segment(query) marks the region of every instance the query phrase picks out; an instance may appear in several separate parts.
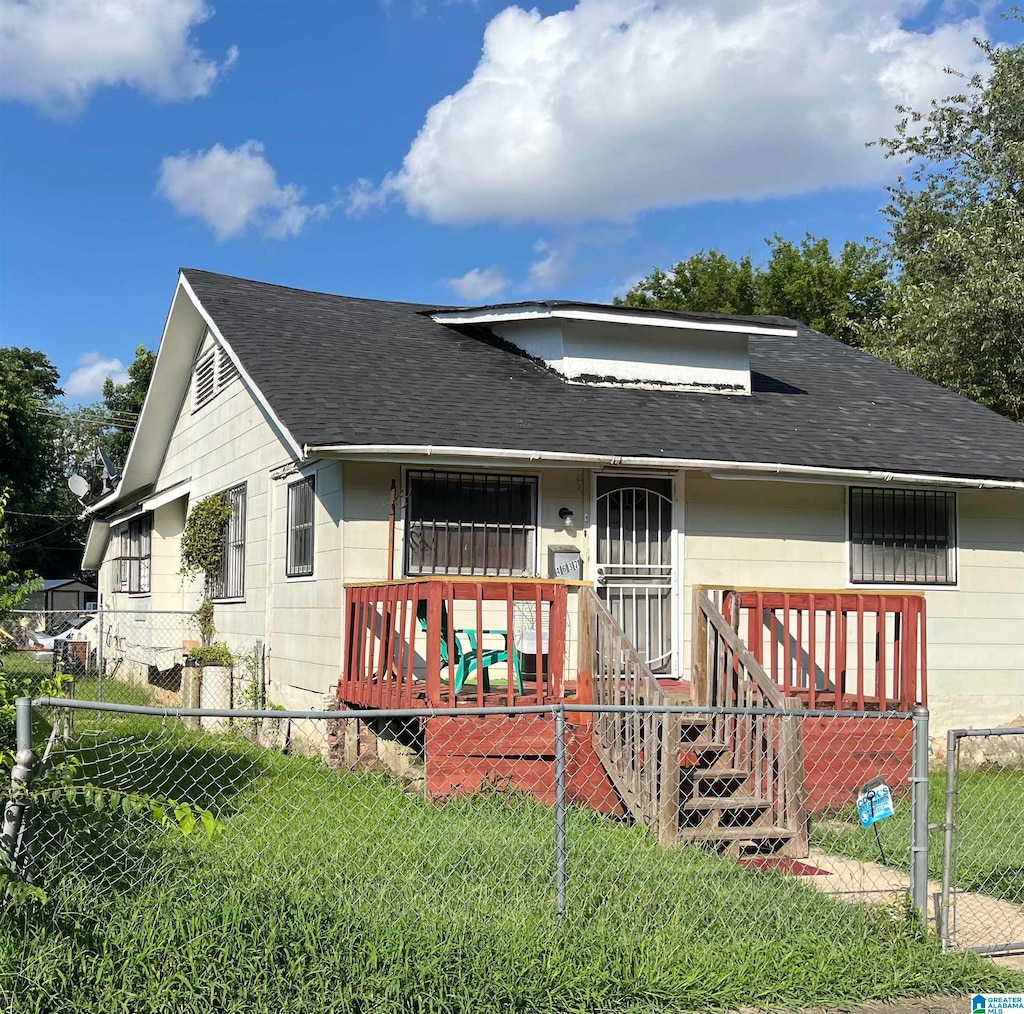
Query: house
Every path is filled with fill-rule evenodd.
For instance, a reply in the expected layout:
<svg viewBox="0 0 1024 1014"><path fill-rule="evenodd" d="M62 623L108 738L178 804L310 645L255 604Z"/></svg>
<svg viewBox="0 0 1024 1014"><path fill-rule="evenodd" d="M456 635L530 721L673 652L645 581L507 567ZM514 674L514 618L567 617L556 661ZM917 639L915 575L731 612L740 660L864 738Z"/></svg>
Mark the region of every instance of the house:
<svg viewBox="0 0 1024 1014"><path fill-rule="evenodd" d="M272 699L287 706L318 706L340 681L347 702L384 704L453 690L438 690L438 670L462 673L464 694L488 700L483 669L514 698L557 678L559 694L589 671L594 622L615 621L645 670L672 700L707 694L704 649L692 645L725 610L773 683L817 707L906 708L927 695L934 728L1003 723L1024 711L1024 429L978 405L787 319L670 312L552 300L470 307L439 307L342 297L185 269L179 275L150 388L118 488L95 505L83 567L97 569L103 606L157 611L194 609L200 589L179 577L179 542L190 503L222 493L232 508L214 611L220 637L264 641ZM455 624L482 632L473 644L450 643ZM489 626L509 634L483 643Z"/></svg>

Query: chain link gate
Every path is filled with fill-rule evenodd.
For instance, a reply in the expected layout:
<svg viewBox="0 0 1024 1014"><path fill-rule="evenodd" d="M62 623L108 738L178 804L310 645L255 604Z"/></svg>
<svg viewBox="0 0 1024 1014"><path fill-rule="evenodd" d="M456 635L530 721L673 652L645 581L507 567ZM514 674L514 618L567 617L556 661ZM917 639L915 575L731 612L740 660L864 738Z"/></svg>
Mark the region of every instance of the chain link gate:
<svg viewBox="0 0 1024 1014"><path fill-rule="evenodd" d="M994 954L1024 953L1024 726L989 729L955 729L947 732L944 820L937 828L943 831L941 887L937 901L939 934L945 947Z"/></svg>

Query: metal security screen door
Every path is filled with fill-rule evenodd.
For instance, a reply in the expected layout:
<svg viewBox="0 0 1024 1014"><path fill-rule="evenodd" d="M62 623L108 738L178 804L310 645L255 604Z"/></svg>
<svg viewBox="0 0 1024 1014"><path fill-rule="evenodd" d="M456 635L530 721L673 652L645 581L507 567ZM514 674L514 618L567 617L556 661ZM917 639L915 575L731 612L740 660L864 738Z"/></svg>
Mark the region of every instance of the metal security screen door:
<svg viewBox="0 0 1024 1014"><path fill-rule="evenodd" d="M597 543L596 569L599 594L613 616L653 671L668 672L672 662L673 560L671 480L659 478L609 477L598 476L596 513Z"/></svg>

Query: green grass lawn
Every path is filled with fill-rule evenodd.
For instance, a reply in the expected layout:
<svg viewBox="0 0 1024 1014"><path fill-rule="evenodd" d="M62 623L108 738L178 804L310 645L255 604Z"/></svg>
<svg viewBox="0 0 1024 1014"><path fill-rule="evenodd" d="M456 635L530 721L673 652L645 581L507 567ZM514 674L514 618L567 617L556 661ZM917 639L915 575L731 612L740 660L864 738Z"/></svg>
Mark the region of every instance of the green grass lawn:
<svg viewBox="0 0 1024 1014"><path fill-rule="evenodd" d="M436 805L377 773L334 774L317 758L289 757L256 748L240 737L187 731L175 720L79 715L72 750L82 761L84 778L120 788L156 792L216 810L224 831L211 841L155 832L145 820L59 807L35 820L41 865L52 886L50 902L38 913L0 911L0 983L15 1012L396 1012L662 1012L836 1004L873 998L1024 988L1023 978L967 955L946 955L903 915L829 900L792 878L743 871L727 859L693 848L662 850L647 832L582 810L569 812L567 916L555 916L553 813L530 798L494 792Z"/></svg>
<svg viewBox="0 0 1024 1014"><path fill-rule="evenodd" d="M975 770L962 769L960 776L955 886L963 890L983 893L1024 904L1024 797L1024 768L983 768ZM832 852L865 860L880 861L878 846L872 830L861 829L854 807L842 812L812 819L812 844ZM908 796L896 802L896 815L879 822L878 826L887 864L909 870L910 860L911 804ZM945 771L932 773L929 778L929 822L935 824L943 823L945 814ZM941 879L943 855L943 836L933 833L930 837L929 876L935 880Z"/></svg>

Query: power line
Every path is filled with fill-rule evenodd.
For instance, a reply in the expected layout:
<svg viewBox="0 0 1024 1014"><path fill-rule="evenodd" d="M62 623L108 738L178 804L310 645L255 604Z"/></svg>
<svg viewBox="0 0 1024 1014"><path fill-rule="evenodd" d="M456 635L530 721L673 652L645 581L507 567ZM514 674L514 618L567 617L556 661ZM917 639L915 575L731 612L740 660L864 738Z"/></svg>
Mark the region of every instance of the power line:
<svg viewBox="0 0 1024 1014"><path fill-rule="evenodd" d="M41 513L9 510L5 510L5 515L14 515L18 516L55 519L71 519L78 518L79 514L53 513Z"/></svg>
<svg viewBox="0 0 1024 1014"><path fill-rule="evenodd" d="M65 530L75 523L75 521L70 521L39 536L11 546L6 547L10 550L19 550L39 542Z"/></svg>

